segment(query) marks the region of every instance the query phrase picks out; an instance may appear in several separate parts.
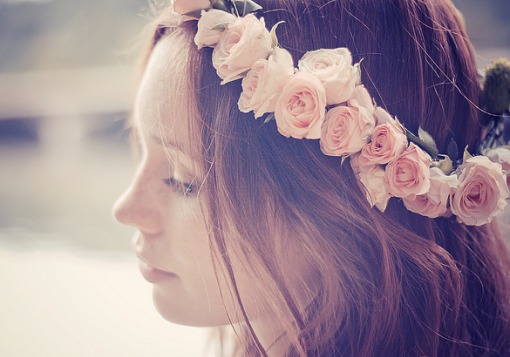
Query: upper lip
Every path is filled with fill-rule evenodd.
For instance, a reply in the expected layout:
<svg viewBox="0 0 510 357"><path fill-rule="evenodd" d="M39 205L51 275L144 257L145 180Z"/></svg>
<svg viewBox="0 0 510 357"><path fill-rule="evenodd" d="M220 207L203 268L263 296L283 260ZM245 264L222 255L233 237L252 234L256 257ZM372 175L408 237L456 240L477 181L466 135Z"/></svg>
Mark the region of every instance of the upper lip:
<svg viewBox="0 0 510 357"><path fill-rule="evenodd" d="M166 269L164 269L155 264L151 263L152 259L146 257L150 256L147 252L147 242L150 241L150 238L147 238L146 235L139 232L134 239L134 250L136 255L139 260L151 267L158 270L165 272L171 272Z"/></svg>
<svg viewBox="0 0 510 357"><path fill-rule="evenodd" d="M139 260L151 267L157 270L165 272L170 273L170 271L161 268L156 265L153 264L141 254L139 253L136 254L136 255Z"/></svg>

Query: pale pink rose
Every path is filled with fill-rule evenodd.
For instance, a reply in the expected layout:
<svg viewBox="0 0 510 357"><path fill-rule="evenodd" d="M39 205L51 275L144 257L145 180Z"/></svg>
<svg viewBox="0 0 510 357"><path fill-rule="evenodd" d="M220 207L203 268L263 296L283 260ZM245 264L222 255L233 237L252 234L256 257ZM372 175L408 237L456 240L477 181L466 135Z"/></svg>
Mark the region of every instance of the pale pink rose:
<svg viewBox="0 0 510 357"><path fill-rule="evenodd" d="M211 2L208 0L175 0L174 3L174 11L182 15L193 12L202 10L206 10L211 8Z"/></svg>
<svg viewBox="0 0 510 357"><path fill-rule="evenodd" d="M500 214L504 209L507 203L506 200L509 195L509 190L506 183L505 177L500 164L491 162L486 156L476 156L466 160L459 168L459 185L452 197L451 202L451 207L452 213L456 215L458 221L467 225L474 225L479 226L491 222L493 218Z"/></svg>
<svg viewBox="0 0 510 357"><path fill-rule="evenodd" d="M370 140L362 149L360 159L360 164L363 165L386 164L397 157L399 155L406 149L408 143L407 138L403 129L384 109L378 107L375 112L375 116L379 124L375 127Z"/></svg>
<svg viewBox="0 0 510 357"><path fill-rule="evenodd" d="M265 26L264 18L258 19L254 14L250 14L244 17L237 17L221 35L219 41L214 49L212 57L212 62L214 67L217 71L218 76L223 79L222 84L241 78L249 71L254 63L260 59L267 59L271 53L272 47L272 41L270 33Z"/></svg>
<svg viewBox="0 0 510 357"><path fill-rule="evenodd" d="M357 108L362 107L371 115L375 115L375 107L373 101L365 87L362 85L357 85L354 89L351 95L347 101L347 105L353 107ZM375 125L375 120L374 123Z"/></svg>
<svg viewBox="0 0 510 357"><path fill-rule="evenodd" d="M359 154L354 154L349 157L350 159L350 164L354 174L355 174L357 177L361 170L361 167L359 161Z"/></svg>
<svg viewBox="0 0 510 357"><path fill-rule="evenodd" d="M380 107L375 108L374 116L376 117L376 122L379 126L379 124L391 123L397 125L399 128L399 130L403 130L401 125L398 124L395 119L391 117L391 116L387 111Z"/></svg>
<svg viewBox="0 0 510 357"><path fill-rule="evenodd" d="M357 82L359 78L359 74L358 67L352 65L352 58L351 54L347 48L338 48L336 49L321 49L307 52L298 62L298 67L300 71L306 72L314 75L318 77L324 85L326 92L328 105L337 104L345 101L350 98Z"/></svg>
<svg viewBox="0 0 510 357"><path fill-rule="evenodd" d="M429 155L412 142L407 149L400 155L386 166L385 183L386 187L392 196L403 198L413 199L417 195L425 194L430 188L430 167L432 160Z"/></svg>
<svg viewBox="0 0 510 357"><path fill-rule="evenodd" d="M383 167L379 165L367 166L359 166L359 154L356 154L350 157L350 162L352 169L359 181L360 186L365 193L367 201L370 203L371 207L375 206L382 212L384 212L391 197L385 186L384 181L385 172Z"/></svg>
<svg viewBox="0 0 510 357"><path fill-rule="evenodd" d="M277 100L275 111L275 117L278 130L282 135L299 139L305 138L310 139L316 139L320 138L321 128L324 119L326 108L326 98L325 91L320 81L314 76L307 73L302 72L292 75L286 82Z"/></svg>
<svg viewBox="0 0 510 357"><path fill-rule="evenodd" d="M458 184L458 179L457 175L445 175L442 170L436 167L430 168L430 188L428 192L424 194L415 196L414 198L403 198L404 204L408 210L430 218L435 218L447 215L449 212L448 205L450 198Z"/></svg>
<svg viewBox="0 0 510 357"><path fill-rule="evenodd" d="M270 56L268 60L261 59L256 62L251 69L243 79L242 84L243 91L239 99L238 104L240 111L247 113L254 110L256 119L266 113L275 111L276 103L279 95L285 83L294 72L293 61L290 53L282 48L277 47Z"/></svg>
<svg viewBox="0 0 510 357"><path fill-rule="evenodd" d="M224 30L230 23L236 19L234 15L227 12L215 9L207 11L202 10L201 17L198 22L198 29L194 39L195 43L199 49L203 48L204 46L213 47L217 44Z"/></svg>
<svg viewBox="0 0 510 357"><path fill-rule="evenodd" d="M321 132L320 146L323 153L329 156L343 156L353 154L359 152L367 142L375 126L375 120L373 115L374 107L366 89L362 86L358 86L351 97L348 101L346 106L338 106L328 110Z"/></svg>
<svg viewBox="0 0 510 357"><path fill-rule="evenodd" d="M506 178L507 185L510 189L510 147L498 147L493 149L488 150L485 154L491 161L501 164L505 174Z"/></svg>

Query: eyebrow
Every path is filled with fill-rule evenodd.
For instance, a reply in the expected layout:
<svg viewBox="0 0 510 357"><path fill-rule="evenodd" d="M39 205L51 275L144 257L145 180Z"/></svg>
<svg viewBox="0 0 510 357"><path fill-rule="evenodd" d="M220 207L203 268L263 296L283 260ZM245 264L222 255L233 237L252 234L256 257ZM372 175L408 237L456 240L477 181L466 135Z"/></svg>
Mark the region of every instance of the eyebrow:
<svg viewBox="0 0 510 357"><path fill-rule="evenodd" d="M158 135L154 134L150 136L153 141L158 144L174 150L180 151L180 152L189 157L195 162L199 162L198 157L194 156L187 152L181 144L167 139L162 138Z"/></svg>
<svg viewBox="0 0 510 357"><path fill-rule="evenodd" d="M168 146L174 149L184 152L183 149L182 145L181 145L178 143L165 139L163 140L159 135L153 134L150 136L153 141L160 145L163 145Z"/></svg>

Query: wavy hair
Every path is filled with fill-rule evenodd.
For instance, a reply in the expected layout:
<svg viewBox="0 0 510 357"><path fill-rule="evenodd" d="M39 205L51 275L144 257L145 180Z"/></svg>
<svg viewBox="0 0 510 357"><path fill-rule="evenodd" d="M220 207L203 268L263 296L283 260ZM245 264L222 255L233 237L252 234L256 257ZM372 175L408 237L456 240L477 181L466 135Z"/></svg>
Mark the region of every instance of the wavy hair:
<svg viewBox="0 0 510 357"><path fill-rule="evenodd" d="M430 219L407 211L400 200L391 200L385 214L369 207L349 165L340 165L340 160L322 155L317 141L286 139L277 132L274 121L265 124L238 110L237 103L241 90L240 81L221 86L211 62L211 49L197 50L193 42L197 24L188 22L176 28L168 26L164 10L150 29L149 51L161 37L172 36L180 52L175 58L183 72L184 86L195 100L199 120L190 125L190 133L203 158L203 171L208 173L204 186L212 232L210 243L218 263L217 272L230 280L231 290L225 293L237 300L246 323L239 342L240 354L251 356L266 355L251 326L238 290L232 259L234 255L241 257L253 276L255 286L264 286L267 298L259 303L274 306L274 315L286 328L292 346L287 356L458 356L510 356L509 277L510 265L507 246L496 223L479 227L460 226L453 218ZM349 47L355 62L361 61L362 81L378 104L397 117L414 133L421 126L434 137L441 152L445 152L448 141L454 137L460 147L474 148L482 134L478 109L479 85L472 47L466 35L461 15L449 0L259 0L267 26L284 21L278 29L279 43L297 59L307 51L322 48ZM313 266L318 293L303 297L291 288L280 262L281 246L293 247L302 261ZM308 283L303 279L304 292Z"/></svg>

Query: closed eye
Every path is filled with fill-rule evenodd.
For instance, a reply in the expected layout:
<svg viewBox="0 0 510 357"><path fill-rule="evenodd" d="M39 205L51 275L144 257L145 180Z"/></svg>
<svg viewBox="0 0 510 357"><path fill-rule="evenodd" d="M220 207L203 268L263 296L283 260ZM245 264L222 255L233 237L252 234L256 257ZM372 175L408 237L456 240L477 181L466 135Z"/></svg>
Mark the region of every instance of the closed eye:
<svg viewBox="0 0 510 357"><path fill-rule="evenodd" d="M182 182L172 177L164 179L163 178L163 182L177 193L180 195L185 196L190 196L194 194L195 193L194 184L192 183Z"/></svg>

